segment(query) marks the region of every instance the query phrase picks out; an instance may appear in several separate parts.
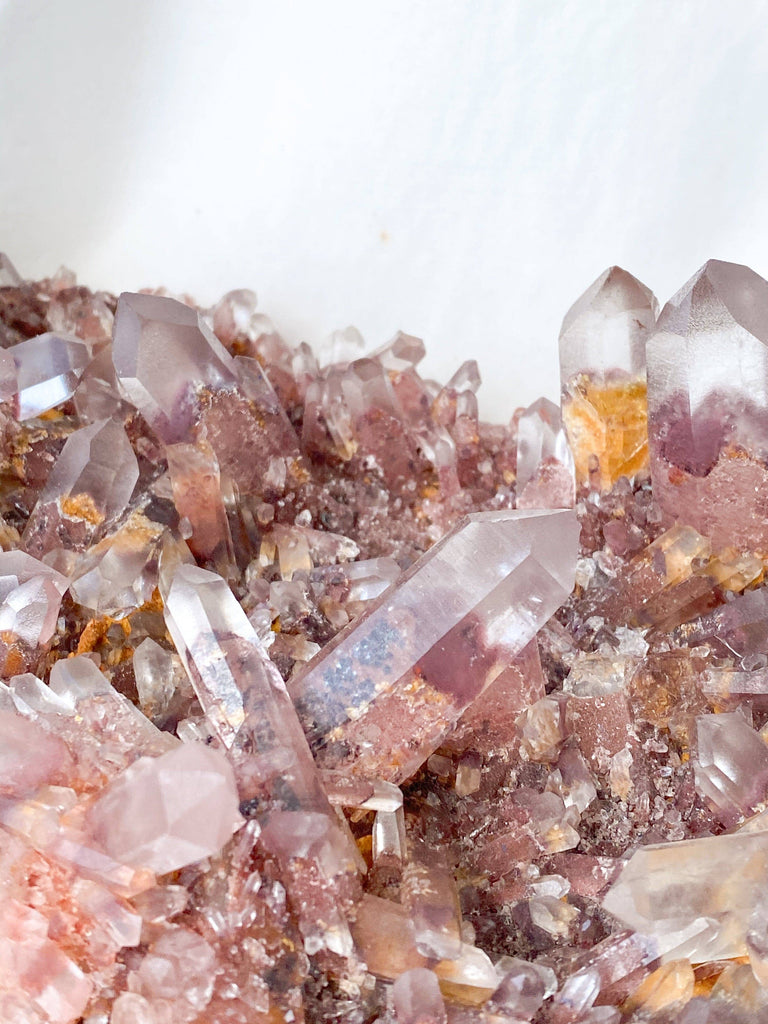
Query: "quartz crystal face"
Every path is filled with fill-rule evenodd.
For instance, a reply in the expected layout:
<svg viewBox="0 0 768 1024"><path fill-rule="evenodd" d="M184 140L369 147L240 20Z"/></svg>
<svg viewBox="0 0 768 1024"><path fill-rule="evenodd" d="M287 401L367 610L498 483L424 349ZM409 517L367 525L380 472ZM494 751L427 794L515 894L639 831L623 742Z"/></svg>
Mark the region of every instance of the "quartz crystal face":
<svg viewBox="0 0 768 1024"><path fill-rule="evenodd" d="M710 261L657 315L653 294L623 269L608 269L566 315L561 336L562 409L544 397L494 426L481 418L479 364L467 359L444 384L421 376L424 342L403 332L372 352L354 327L336 331L317 348L288 345L247 288L229 292L209 310L159 292L112 296L80 286L68 270L32 283L0 259L0 1024L756 1024L768 1016L768 616L764 396L768 284L746 268ZM646 418L646 345L651 468Z"/></svg>
<svg viewBox="0 0 768 1024"><path fill-rule="evenodd" d="M713 260L707 262L665 306L647 348L651 451L654 493L669 521L680 518L711 538L715 547L735 546L763 552L768 546L768 516L765 510L765 465L768 454L768 282L747 267Z"/></svg>
<svg viewBox="0 0 768 1024"><path fill-rule="evenodd" d="M648 464L645 365L645 344L655 324L658 305L654 295L632 275L618 267L611 267L600 276L569 310L564 319L559 340L563 419L573 452L577 483L593 485L599 490L609 490L621 475L632 476L647 469Z"/></svg>

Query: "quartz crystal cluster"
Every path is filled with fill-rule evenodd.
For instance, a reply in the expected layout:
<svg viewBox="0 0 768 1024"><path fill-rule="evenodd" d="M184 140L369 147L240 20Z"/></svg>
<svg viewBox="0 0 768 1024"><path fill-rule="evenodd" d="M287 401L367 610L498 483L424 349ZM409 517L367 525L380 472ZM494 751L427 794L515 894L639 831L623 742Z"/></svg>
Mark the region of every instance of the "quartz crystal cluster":
<svg viewBox="0 0 768 1024"><path fill-rule="evenodd" d="M370 353L352 327L312 348L287 344L246 289L228 293L210 310L160 291L111 295L79 286L70 271L28 282L0 255L0 1023L17 1024L746 1024L768 1020L768 281L744 267L710 261L660 311L651 291L617 266L604 272L566 314L560 339L562 404L542 398L496 427L478 418L478 365L470 359L443 385L421 375L422 341L402 333Z"/></svg>

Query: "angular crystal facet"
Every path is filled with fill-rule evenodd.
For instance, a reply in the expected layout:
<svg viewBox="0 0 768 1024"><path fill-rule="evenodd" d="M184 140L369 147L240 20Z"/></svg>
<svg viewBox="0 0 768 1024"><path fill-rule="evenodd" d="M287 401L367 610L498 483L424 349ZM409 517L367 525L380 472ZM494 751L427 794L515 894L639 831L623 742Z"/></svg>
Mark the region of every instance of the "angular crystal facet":
<svg viewBox="0 0 768 1024"><path fill-rule="evenodd" d="M203 708L225 745L231 748L242 808L261 823L263 840L296 883L291 890L306 942L349 955L353 947L338 897L339 881L357 872L356 850L342 829L324 791L313 758L280 674L268 657L244 611L221 576L193 566L180 565L169 578L163 578L166 623ZM312 896L302 893L301 870L326 881Z"/></svg>
<svg viewBox="0 0 768 1024"><path fill-rule="evenodd" d="M564 319L560 335L560 359L563 419L574 454L577 483L608 490L621 475L631 476L646 468L648 463L645 367L645 342L654 325L658 305L652 293L634 277L618 267L611 267L600 276L570 309Z"/></svg>
<svg viewBox="0 0 768 1024"><path fill-rule="evenodd" d="M113 360L121 390L129 402L136 407L161 440L167 444L194 443L207 438L222 469L244 493L261 492L271 456L298 457L298 440L259 364L253 359L233 359L195 309L175 300L151 295L123 293L118 301L113 344Z"/></svg>
<svg viewBox="0 0 768 1024"><path fill-rule="evenodd" d="M354 773L401 781L413 773L437 746L464 709L497 677L508 662L520 651L569 594L573 585L578 534L576 519L570 511L547 512L491 512L470 515L405 573L396 587L386 592L353 624L332 640L291 685L292 696L318 761L327 768L346 767Z"/></svg>
<svg viewBox="0 0 768 1024"><path fill-rule="evenodd" d="M528 407L518 421L517 474L517 496L516 503L518 508L567 508L573 506L575 498L574 465L573 458L562 423L560 409L546 398L541 398Z"/></svg>
<svg viewBox="0 0 768 1024"><path fill-rule="evenodd" d="M765 894L768 881L768 832L756 831L721 835L640 847L634 852L616 881L603 900L603 906L631 928L655 941L657 955L672 959L686 957L694 963L747 955L746 937L755 914L765 914Z"/></svg>
<svg viewBox="0 0 768 1024"><path fill-rule="evenodd" d="M36 417L71 397L90 359L89 346L76 338L52 333L46 333L15 345L3 354L13 363L13 390L14 410L19 421Z"/></svg>
<svg viewBox="0 0 768 1024"><path fill-rule="evenodd" d="M69 585L66 577L24 552L16 550L0 552L0 630L4 634L12 634L33 646L46 643L52 638L62 597Z"/></svg>
<svg viewBox="0 0 768 1024"><path fill-rule="evenodd" d="M114 419L96 422L73 433L69 436L30 516L22 538L24 549L37 558L58 547L81 550L126 508L139 475L138 463L124 428Z"/></svg>
<svg viewBox="0 0 768 1024"><path fill-rule="evenodd" d="M188 440L196 414L195 391L200 386L233 388L235 380L231 357L193 308L173 299L151 295L123 293L118 302L114 331L113 359L120 386L128 401L137 408L160 438L167 443Z"/></svg>
<svg viewBox="0 0 768 1024"><path fill-rule="evenodd" d="M649 431L654 495L669 521L678 518L710 537L716 549L731 544L754 550L768 550L768 520L762 496L768 482L765 462L768 457L768 282L746 267L710 259L665 306L647 348L648 373Z"/></svg>
<svg viewBox="0 0 768 1024"><path fill-rule="evenodd" d="M719 820L726 825L731 826L742 816L755 809L768 793L768 747L758 732L751 728L741 713L703 714L696 719L697 748L694 760L694 772L697 792L707 800Z"/></svg>
<svg viewBox="0 0 768 1024"><path fill-rule="evenodd" d="M89 823L111 858L133 867L145 867L160 876L218 852L243 821L238 811L238 798L232 769L222 753L201 744L182 744L175 749L157 758L141 758L117 777L89 811Z"/></svg>

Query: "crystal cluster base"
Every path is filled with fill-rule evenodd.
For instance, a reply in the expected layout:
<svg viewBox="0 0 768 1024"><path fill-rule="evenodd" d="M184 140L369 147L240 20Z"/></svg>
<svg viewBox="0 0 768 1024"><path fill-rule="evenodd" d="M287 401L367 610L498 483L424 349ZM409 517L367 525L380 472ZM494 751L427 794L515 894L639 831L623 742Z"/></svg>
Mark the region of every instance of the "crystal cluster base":
<svg viewBox="0 0 768 1024"><path fill-rule="evenodd" d="M70 271L28 282L0 255L0 1023L23 1024L751 1024L768 1020L768 286L748 268L710 260L661 310L648 288L617 266L603 273L566 314L560 338L562 406L543 398L496 426L478 418L478 364L468 359L445 385L422 377L423 342L402 332L371 353L351 327L316 348L288 346L247 289L228 293L210 310L158 291L111 296L79 286Z"/></svg>

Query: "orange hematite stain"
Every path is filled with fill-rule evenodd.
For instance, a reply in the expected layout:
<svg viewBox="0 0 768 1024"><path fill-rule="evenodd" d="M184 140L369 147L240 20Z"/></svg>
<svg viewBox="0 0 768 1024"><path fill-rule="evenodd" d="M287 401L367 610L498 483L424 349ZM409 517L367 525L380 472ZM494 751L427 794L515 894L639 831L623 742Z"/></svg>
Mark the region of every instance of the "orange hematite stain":
<svg viewBox="0 0 768 1024"><path fill-rule="evenodd" d="M598 384L584 373L571 380L563 401L562 416L574 457L577 484L595 483L590 477L590 456L598 458L600 489L604 491L610 489L619 477L633 475L649 467L647 427L647 389L645 380L637 379Z"/></svg>
<svg viewBox="0 0 768 1024"><path fill-rule="evenodd" d="M62 513L72 518L84 520L94 526L100 525L104 520L104 514L97 509L92 497L86 493L71 495L60 499L60 506Z"/></svg>

